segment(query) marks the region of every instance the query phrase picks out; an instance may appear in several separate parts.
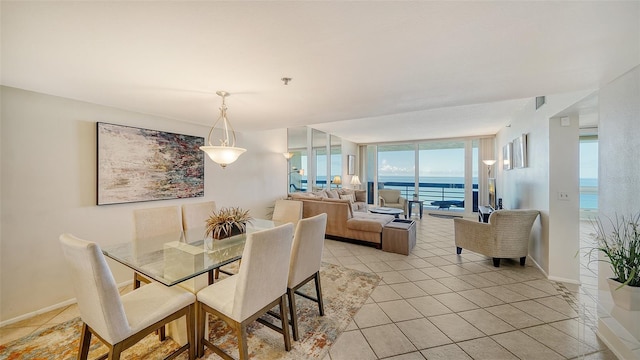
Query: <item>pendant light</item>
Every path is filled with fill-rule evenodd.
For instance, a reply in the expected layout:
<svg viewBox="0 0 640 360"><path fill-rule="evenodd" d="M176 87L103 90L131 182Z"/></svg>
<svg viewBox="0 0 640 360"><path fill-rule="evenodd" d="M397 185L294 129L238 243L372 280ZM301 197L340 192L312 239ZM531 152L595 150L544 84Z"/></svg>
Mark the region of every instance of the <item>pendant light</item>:
<svg viewBox="0 0 640 360"><path fill-rule="evenodd" d="M226 112L227 108L225 102L225 98L230 95L230 94L225 91L217 91L216 94L222 97L222 104L220 108L220 115L209 132L208 139L208 146L201 146L200 149L205 152L215 162L225 169L227 165L232 163L238 159L238 157L247 150L243 148L235 147L236 139L235 131L234 130L227 118ZM218 146L213 146L211 142L211 137L215 128L222 119L222 125L223 137L219 139L220 145Z"/></svg>

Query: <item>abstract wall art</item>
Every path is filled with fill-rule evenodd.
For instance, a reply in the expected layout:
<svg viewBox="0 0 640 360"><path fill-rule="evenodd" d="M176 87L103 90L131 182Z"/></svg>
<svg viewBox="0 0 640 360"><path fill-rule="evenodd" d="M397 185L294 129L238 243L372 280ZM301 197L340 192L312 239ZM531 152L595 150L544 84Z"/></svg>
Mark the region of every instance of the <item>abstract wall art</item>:
<svg viewBox="0 0 640 360"><path fill-rule="evenodd" d="M146 129L98 122L97 127L97 204L100 205L204 196L204 154L198 147L204 145L204 138Z"/></svg>

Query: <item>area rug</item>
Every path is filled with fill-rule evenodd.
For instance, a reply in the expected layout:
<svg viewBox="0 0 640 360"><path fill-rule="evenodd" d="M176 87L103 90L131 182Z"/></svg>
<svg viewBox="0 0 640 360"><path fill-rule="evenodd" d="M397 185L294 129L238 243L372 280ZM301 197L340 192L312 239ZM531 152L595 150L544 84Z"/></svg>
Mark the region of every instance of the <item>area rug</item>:
<svg viewBox="0 0 640 360"><path fill-rule="evenodd" d="M380 279L377 275L362 272L330 264L322 263L321 278L325 311L325 316L319 317L317 304L299 296L295 297L299 317L300 341L292 341L293 346L290 352L285 352L282 335L256 322L248 328L248 345L250 358L263 360L280 359L323 359L330 347L344 330L378 284ZM81 327L81 320L77 318L48 329L43 330L4 345L0 345L0 359L22 359L26 360L45 359L76 359ZM136 345L124 352L123 359L162 359L178 347L171 338L160 344L156 335L151 334ZM236 338L223 323L211 315L209 321L209 332L211 341L223 348L233 357L238 358ZM108 349L93 337L89 358L94 359L105 353ZM312 281L300 290L304 292L315 295L314 285ZM202 359L220 359L207 349ZM187 353L183 353L176 359L188 359Z"/></svg>

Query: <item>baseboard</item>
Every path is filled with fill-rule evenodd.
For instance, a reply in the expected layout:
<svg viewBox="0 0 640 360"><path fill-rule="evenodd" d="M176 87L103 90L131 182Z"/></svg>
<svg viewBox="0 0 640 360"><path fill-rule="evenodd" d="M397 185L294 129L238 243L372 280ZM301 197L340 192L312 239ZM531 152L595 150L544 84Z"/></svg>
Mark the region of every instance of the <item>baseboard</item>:
<svg viewBox="0 0 640 360"><path fill-rule="evenodd" d="M528 260L529 261L535 265L544 275L544 276L548 278L549 276L545 270L535 261L535 259L530 256L527 256Z"/></svg>
<svg viewBox="0 0 640 360"><path fill-rule="evenodd" d="M75 297L64 301L41 309L18 316L4 321L0 321L0 327L2 327L32 318L39 315L55 310L63 308L76 303L76 299ZM133 280L131 279L116 285L119 288L132 284Z"/></svg>

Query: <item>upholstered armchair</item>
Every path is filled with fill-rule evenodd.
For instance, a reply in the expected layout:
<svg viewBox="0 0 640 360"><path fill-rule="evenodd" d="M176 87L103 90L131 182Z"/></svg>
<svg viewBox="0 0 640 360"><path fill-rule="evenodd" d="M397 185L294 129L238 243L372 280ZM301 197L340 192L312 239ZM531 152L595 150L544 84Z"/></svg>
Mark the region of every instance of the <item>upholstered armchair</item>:
<svg viewBox="0 0 640 360"><path fill-rule="evenodd" d="M493 258L493 266L499 267L501 258L519 258L521 267L525 265L531 229L539 214L538 210L496 210L490 215L488 223L482 223L460 218L454 218L455 243L457 248L457 254L461 253L463 248Z"/></svg>
<svg viewBox="0 0 640 360"><path fill-rule="evenodd" d="M408 203L406 198L402 197L400 190L388 189L382 189L378 190L380 206L384 207L395 208L403 210L406 218L408 210Z"/></svg>

